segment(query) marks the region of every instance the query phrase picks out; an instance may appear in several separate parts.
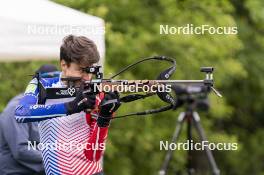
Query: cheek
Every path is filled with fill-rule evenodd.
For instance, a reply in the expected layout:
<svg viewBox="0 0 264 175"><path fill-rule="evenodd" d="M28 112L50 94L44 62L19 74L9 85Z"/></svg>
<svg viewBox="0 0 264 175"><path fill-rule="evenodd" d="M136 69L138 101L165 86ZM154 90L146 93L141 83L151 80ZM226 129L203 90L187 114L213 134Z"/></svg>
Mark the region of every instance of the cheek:
<svg viewBox="0 0 264 175"><path fill-rule="evenodd" d="M79 71L73 70L68 69L65 74L66 74L67 77L81 77L81 73Z"/></svg>

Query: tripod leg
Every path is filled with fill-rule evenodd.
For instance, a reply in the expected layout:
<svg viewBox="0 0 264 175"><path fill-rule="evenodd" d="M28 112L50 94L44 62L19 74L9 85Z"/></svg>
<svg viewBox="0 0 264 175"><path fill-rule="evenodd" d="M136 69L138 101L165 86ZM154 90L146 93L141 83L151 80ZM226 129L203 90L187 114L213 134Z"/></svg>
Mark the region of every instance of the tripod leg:
<svg viewBox="0 0 264 175"><path fill-rule="evenodd" d="M197 112L193 112L194 124L195 127L198 132L199 136L201 141L207 141L204 130L203 129L200 122L200 118ZM212 169L213 175L220 175L220 171L217 166L215 160L211 151L208 147L205 147L205 151L211 168Z"/></svg>
<svg viewBox="0 0 264 175"><path fill-rule="evenodd" d="M193 164L193 157L191 147L191 146L190 144L188 148L187 159L187 169L188 175L192 175L196 172L195 171ZM187 129L187 141L191 142L193 138L192 137L192 123L193 121L192 112L188 112L190 111L186 112Z"/></svg>
<svg viewBox="0 0 264 175"><path fill-rule="evenodd" d="M181 131L182 125L185 118L185 112L181 112L179 116L177 122L174 133L172 139L171 143L176 143L177 140ZM167 173L169 163L172 157L173 152L174 151L169 149L166 154L164 161L161 168L159 172L159 175L166 175Z"/></svg>

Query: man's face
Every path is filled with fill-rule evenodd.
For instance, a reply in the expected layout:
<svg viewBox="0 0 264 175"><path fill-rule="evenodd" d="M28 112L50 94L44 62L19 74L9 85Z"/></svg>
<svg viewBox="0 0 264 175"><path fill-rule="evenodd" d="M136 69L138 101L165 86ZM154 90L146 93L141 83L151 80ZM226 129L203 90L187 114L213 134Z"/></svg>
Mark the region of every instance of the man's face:
<svg viewBox="0 0 264 175"><path fill-rule="evenodd" d="M79 65L75 63L70 63L68 66L64 60L61 60L61 67L63 75L63 77L67 78L68 77L80 77L84 80L91 80L92 78L92 74L89 74L82 70L82 68L90 66L91 65L85 65L87 66L81 65Z"/></svg>

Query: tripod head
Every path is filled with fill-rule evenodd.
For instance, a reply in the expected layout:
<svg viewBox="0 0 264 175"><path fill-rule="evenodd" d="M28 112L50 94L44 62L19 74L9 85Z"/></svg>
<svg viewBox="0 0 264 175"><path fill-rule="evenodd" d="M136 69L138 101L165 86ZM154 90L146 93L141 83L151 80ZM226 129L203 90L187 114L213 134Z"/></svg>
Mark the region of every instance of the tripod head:
<svg viewBox="0 0 264 175"><path fill-rule="evenodd" d="M213 89L213 91L217 96L222 97L222 96L213 86L214 83L213 78L213 74L214 68L212 67L202 67L201 66L200 71L206 73L206 76L204 80L204 84L208 86L212 91Z"/></svg>
<svg viewBox="0 0 264 175"><path fill-rule="evenodd" d="M209 109L209 106L208 95L211 90L211 88L205 85L201 86L184 86L174 85L173 84L172 89L176 96L175 101L176 99L177 104L179 104L178 107L186 105L188 109L190 108L194 109L198 109L205 110L205 111Z"/></svg>
<svg viewBox="0 0 264 175"><path fill-rule="evenodd" d="M209 86L213 86L213 74L214 68L212 67L202 67L201 66L200 71L206 73L205 84Z"/></svg>

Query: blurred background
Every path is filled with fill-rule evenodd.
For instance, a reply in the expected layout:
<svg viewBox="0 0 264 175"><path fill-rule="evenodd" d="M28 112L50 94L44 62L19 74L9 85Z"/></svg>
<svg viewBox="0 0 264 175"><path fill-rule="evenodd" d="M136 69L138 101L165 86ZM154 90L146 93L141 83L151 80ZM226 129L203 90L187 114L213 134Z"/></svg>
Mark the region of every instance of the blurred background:
<svg viewBox="0 0 264 175"><path fill-rule="evenodd" d="M223 175L264 175L264 86L264 0L203 0L199 1L193 0L136 0L132 1L124 0L55 0L56 3L102 18L105 22L105 60L104 64L105 78L109 77L123 67L141 58L156 55L165 55L175 58L177 62L177 68L174 79L203 79L204 75L198 71L201 66L215 66L215 87L224 95L221 99L212 94L210 96L210 111L201 113L202 123L210 142L238 142L238 151L214 151L215 158ZM160 151L160 140L170 140L173 133L178 114L185 109L180 109L176 111L166 112L143 118L136 117L114 120L111 125L104 162L106 174L113 175L156 174L160 168L165 155L165 151ZM9 100L19 92L23 92L30 79L30 75L43 63L52 63L58 66L58 57L48 61L35 57L34 61L26 61L0 62L0 113ZM238 26L238 35L211 35L207 34L201 35L159 35L159 27L162 23L174 26L183 26L187 24L192 24L196 26L207 24L214 26ZM145 63L137 68L119 77L125 79L155 79L166 64ZM123 105L118 114L158 107L164 104L156 97ZM180 174L185 172L186 157L187 151L175 151L173 159L170 165L170 175L177 170ZM200 174L210 174L206 158L203 152L196 152L195 161ZM180 141L185 142L185 133L181 135ZM54 47L59 50L59 45Z"/></svg>

